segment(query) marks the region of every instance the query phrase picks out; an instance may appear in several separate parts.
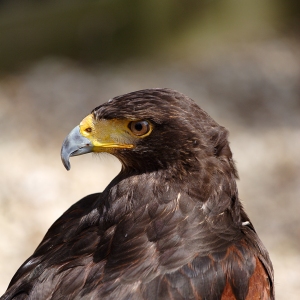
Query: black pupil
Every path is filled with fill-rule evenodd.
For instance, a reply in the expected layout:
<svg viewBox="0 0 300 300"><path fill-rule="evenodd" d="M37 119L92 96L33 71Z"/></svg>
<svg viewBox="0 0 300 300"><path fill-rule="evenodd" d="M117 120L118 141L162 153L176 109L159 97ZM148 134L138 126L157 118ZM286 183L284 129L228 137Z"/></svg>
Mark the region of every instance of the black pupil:
<svg viewBox="0 0 300 300"><path fill-rule="evenodd" d="M137 122L139 123L136 123L134 127L136 129L134 130L141 131L143 128L143 124L141 122Z"/></svg>

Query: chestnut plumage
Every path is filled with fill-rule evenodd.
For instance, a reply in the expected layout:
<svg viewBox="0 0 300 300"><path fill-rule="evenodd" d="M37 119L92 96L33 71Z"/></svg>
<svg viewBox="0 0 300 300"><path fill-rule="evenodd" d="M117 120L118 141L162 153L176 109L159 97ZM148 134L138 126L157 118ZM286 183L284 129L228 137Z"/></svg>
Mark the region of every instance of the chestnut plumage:
<svg viewBox="0 0 300 300"><path fill-rule="evenodd" d="M122 162L122 170L102 193L87 196L72 206L53 224L36 250L20 268L15 275L2 299L120 299L179 299L226 300L274 299L273 267L267 251L260 240L239 199L236 183L237 175L227 137L228 131L218 124L191 99L178 92L167 89L147 89L119 96L96 108L76 129L77 142L69 135L62 147L62 158L65 166L69 168L69 157L89 152L110 152Z"/></svg>

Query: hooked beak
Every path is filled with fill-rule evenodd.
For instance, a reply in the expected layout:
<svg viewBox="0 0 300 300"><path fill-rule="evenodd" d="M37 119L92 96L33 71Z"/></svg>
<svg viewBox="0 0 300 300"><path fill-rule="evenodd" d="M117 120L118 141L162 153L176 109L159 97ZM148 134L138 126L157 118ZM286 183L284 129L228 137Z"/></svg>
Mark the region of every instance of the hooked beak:
<svg viewBox="0 0 300 300"><path fill-rule="evenodd" d="M76 156L92 152L107 152L113 154L120 150L132 149L137 138L129 133L128 125L131 120L121 119L107 119L95 120L93 114L90 114L81 121L79 125L74 128L69 134L64 141L61 150L61 156L62 162L66 169L70 171L70 166L69 157Z"/></svg>
<svg viewBox="0 0 300 300"><path fill-rule="evenodd" d="M69 158L73 156L76 156L92 152L93 146L91 140L83 136L80 132L80 127L76 126L69 134L64 141L62 145L61 152L61 159L63 164L67 170L70 170L71 166L70 165Z"/></svg>

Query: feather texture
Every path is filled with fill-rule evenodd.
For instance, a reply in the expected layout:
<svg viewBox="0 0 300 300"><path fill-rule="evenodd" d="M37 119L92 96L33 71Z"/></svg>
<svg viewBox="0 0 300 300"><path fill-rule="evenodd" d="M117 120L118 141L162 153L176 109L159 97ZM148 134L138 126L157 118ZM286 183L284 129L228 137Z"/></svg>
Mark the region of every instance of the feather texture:
<svg viewBox="0 0 300 300"><path fill-rule="evenodd" d="M115 154L123 164L122 171L101 194L93 194L82 199L65 212L51 227L34 253L18 270L1 300L18 299L148 299L176 299L229 300L274 299L273 270L267 251L258 237L240 202L236 185L237 172L234 165L225 129L214 121L190 99L180 93L166 89L153 89L140 91L117 97L93 110L94 120L119 118L149 120L154 124L153 132L146 138L141 140L134 149L120 150Z"/></svg>

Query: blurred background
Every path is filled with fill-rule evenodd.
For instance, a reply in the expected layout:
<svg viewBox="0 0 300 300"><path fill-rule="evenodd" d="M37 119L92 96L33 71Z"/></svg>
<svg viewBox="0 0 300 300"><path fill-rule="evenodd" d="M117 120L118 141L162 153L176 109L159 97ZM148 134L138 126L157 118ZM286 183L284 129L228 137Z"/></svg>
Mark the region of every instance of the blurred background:
<svg viewBox="0 0 300 300"><path fill-rule="evenodd" d="M300 159L300 2L296 0L164 0L139 1L135 0L51 0L0 0L0 124L1 128L0 159L0 295L5 291L10 280L17 269L34 250L51 224L71 205L85 195L103 190L120 169L120 163L109 155L97 156L89 155L71 159L72 170L68 173L60 162L60 147L65 136L95 107L114 96L144 88L159 87L173 88L191 97L219 123L229 129L231 146L240 175L239 186L240 196L261 238L268 249L274 265L277 299L300 299Z"/></svg>

